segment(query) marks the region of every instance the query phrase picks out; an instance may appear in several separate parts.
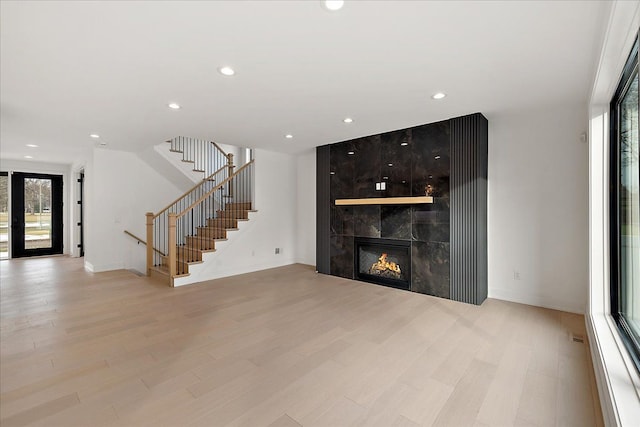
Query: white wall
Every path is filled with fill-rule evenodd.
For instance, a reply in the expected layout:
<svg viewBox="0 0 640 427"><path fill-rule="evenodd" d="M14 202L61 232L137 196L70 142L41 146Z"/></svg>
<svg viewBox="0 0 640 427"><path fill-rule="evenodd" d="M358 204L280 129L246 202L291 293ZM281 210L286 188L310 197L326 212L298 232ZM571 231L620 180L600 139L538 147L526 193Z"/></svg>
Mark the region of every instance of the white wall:
<svg viewBox="0 0 640 427"><path fill-rule="evenodd" d="M488 213L489 297L573 312L584 313L587 301L588 282L588 143L581 141L581 134L588 132L587 105L578 104L502 114L489 118Z"/></svg>
<svg viewBox="0 0 640 427"><path fill-rule="evenodd" d="M6 159L0 159L0 170L8 172L18 172L39 173L57 175L62 175L63 179L63 250L64 254L72 254L71 241L71 234L70 207L73 202L71 198L71 192L69 191L71 179L70 172L70 165L32 161L26 161ZM9 200L9 212L11 212L10 199ZM11 177L8 178L10 183ZM11 185L9 185L9 193L10 189ZM11 229L9 226L9 234Z"/></svg>
<svg viewBox="0 0 640 427"><path fill-rule="evenodd" d="M315 148L296 156L297 208L297 222L296 233L297 237L296 250L296 262L316 266L316 241L315 237L316 233L316 152Z"/></svg>
<svg viewBox="0 0 640 427"><path fill-rule="evenodd" d="M144 245L138 245L135 240L123 233L127 230L146 240L145 212L157 212L183 193L182 191L150 167L134 153L96 148L91 159L85 166L85 196L86 200L85 231L85 266L92 271L103 271L124 268L145 272L146 253Z"/></svg>
<svg viewBox="0 0 640 427"><path fill-rule="evenodd" d="M250 213L250 222L240 222L240 230L228 233L228 241L216 243L216 252L204 255L205 263L190 266L190 276L184 279L176 279L174 284L178 286L189 283L193 283L291 264L297 261L296 248L296 208L296 158L291 155L255 149L255 192L257 213ZM275 247L281 248L281 254L275 255Z"/></svg>

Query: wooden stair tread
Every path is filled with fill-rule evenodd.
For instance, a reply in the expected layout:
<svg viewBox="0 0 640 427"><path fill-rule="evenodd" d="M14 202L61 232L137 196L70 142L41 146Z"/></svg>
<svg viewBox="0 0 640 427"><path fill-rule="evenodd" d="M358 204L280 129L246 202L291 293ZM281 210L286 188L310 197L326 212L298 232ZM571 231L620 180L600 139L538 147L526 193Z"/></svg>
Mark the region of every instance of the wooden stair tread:
<svg viewBox="0 0 640 427"><path fill-rule="evenodd" d="M215 248L209 249L203 249L195 247L189 245L185 245L180 248L184 248L189 251L205 253L215 252L216 250Z"/></svg>
<svg viewBox="0 0 640 427"><path fill-rule="evenodd" d="M165 268L161 266L153 266L149 269L160 274L164 275L168 277L168 268Z"/></svg>
<svg viewBox="0 0 640 427"><path fill-rule="evenodd" d="M188 265L197 264L201 264L204 262L202 261L182 261L178 259L177 258L176 262ZM164 267L165 267L165 264L161 265Z"/></svg>
<svg viewBox="0 0 640 427"><path fill-rule="evenodd" d="M154 270L154 271L164 275L169 276L169 272L168 267L164 266L155 266L150 268ZM176 274L173 278L186 277L190 276L190 273L183 273L181 274Z"/></svg>

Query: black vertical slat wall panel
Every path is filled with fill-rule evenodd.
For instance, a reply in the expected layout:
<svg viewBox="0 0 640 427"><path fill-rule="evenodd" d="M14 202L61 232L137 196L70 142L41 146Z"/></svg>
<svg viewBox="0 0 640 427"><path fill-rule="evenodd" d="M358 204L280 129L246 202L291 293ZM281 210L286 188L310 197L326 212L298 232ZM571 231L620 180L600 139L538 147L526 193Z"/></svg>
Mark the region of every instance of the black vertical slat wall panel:
<svg viewBox="0 0 640 427"><path fill-rule="evenodd" d="M451 208L450 212L451 236L451 252L450 266L451 278L450 291L451 299L467 303L480 304L487 298L487 175L488 145L488 123L485 117L477 113L469 116L451 119Z"/></svg>
<svg viewBox="0 0 640 427"><path fill-rule="evenodd" d="M477 126L479 133L477 136L477 142L478 146L476 151L477 155L478 174L477 181L477 203L476 207L477 223L477 230L476 234L478 241L478 251L476 256L478 281L483 286L478 286L476 297L480 303L486 299L488 295L488 247L487 243L488 239L488 177L488 120L481 115Z"/></svg>
<svg viewBox="0 0 640 427"><path fill-rule="evenodd" d="M316 218L316 269L319 273L330 274L330 220L331 216L330 211L331 207L330 192L330 149L329 145L316 147L316 205L317 209Z"/></svg>

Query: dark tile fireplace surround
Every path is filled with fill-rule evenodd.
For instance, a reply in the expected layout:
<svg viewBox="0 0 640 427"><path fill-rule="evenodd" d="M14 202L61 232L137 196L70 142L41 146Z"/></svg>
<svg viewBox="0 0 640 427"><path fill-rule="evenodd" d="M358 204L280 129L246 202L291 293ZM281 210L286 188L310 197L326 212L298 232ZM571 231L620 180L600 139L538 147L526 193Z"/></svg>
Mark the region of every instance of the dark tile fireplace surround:
<svg viewBox="0 0 640 427"><path fill-rule="evenodd" d="M486 209L487 121L480 113L471 115L420 126L323 146L317 148L317 270L321 273L370 282L480 305L486 297ZM336 206L335 200L420 196L428 193L434 197L432 204L387 204ZM384 190L377 190L376 183L385 183Z"/></svg>

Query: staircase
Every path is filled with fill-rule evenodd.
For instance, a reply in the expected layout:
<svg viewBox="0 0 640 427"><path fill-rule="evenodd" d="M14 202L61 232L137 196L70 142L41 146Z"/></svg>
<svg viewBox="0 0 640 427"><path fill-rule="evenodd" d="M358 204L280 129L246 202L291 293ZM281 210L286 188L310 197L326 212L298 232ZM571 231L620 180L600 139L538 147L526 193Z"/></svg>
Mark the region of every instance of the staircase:
<svg viewBox="0 0 640 427"><path fill-rule="evenodd" d="M182 154L182 162L193 163L194 169L205 174L205 178L179 198L157 213L146 213L147 241L147 275L153 275L161 278L172 286L176 285L176 279L180 279L180 284L188 284L189 266L205 262L205 254L215 252L216 242L228 239L230 231L238 230L238 222L249 220L249 213L254 212L253 183L254 160L249 162L235 170L232 154L227 154L214 143L179 137L166 142L171 143L171 151Z"/></svg>
<svg viewBox="0 0 640 427"><path fill-rule="evenodd" d="M198 180L208 176L225 164L232 166L234 161L232 153L227 154L216 142L181 136L179 136L166 141L169 145L169 153L176 155L176 159L171 163L182 163L187 166L179 169L188 170L193 173L198 178L193 180Z"/></svg>

